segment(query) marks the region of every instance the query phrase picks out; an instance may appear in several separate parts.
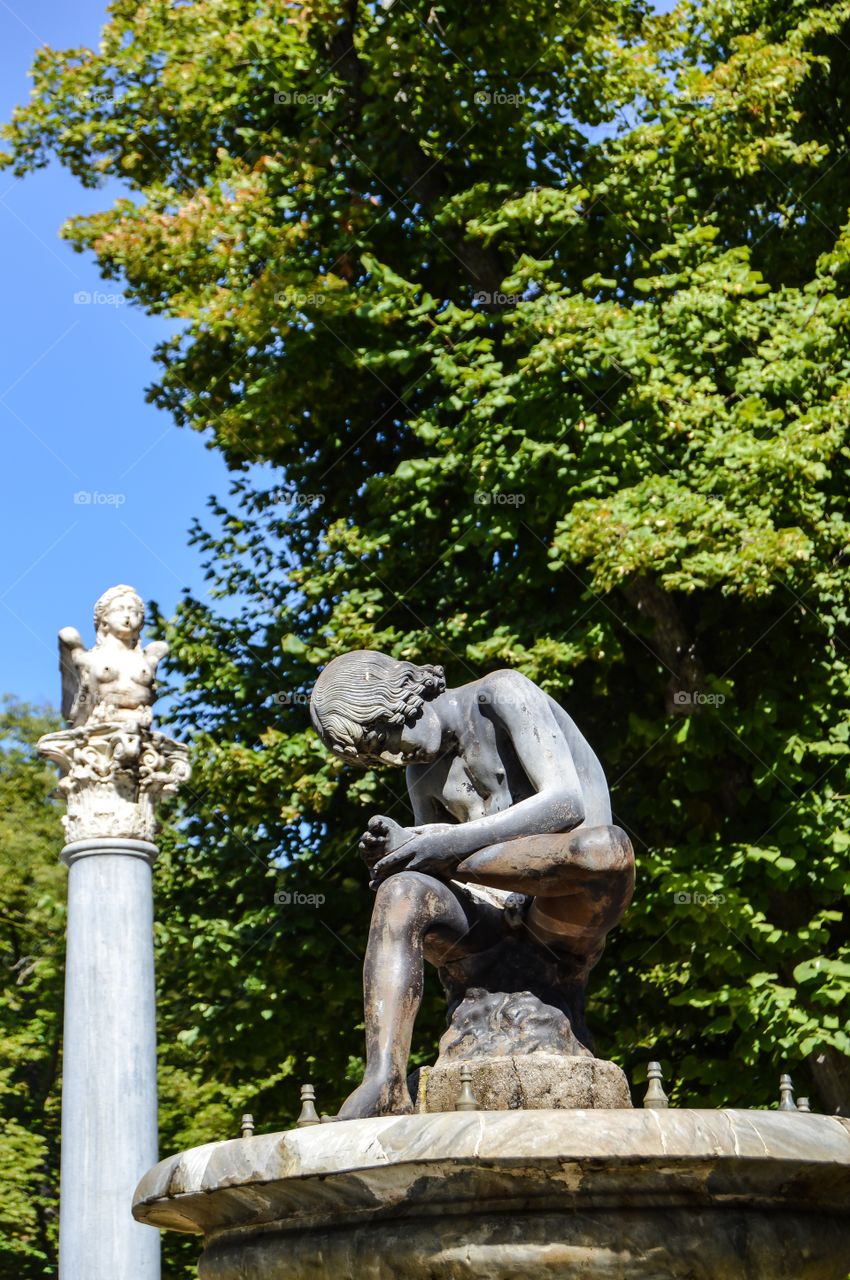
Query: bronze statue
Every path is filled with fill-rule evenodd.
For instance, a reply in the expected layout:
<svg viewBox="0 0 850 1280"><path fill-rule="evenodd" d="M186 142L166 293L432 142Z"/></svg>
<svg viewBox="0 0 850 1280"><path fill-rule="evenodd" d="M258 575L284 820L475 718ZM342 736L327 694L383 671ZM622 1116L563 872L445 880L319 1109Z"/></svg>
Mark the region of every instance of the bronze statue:
<svg viewBox="0 0 850 1280"><path fill-rule="evenodd" d="M632 897L635 862L629 837L612 822L608 785L597 757L567 713L529 679L513 670L501 670L455 689L446 689L442 667L399 661L373 651L356 651L334 658L319 675L311 697L311 720L325 745L353 764L405 766L415 825L405 828L388 816L372 816L360 845L377 891L364 970L367 1063L364 1079L339 1112L342 1119L412 1111L406 1076L413 1027L422 997L424 959L437 966L452 1014L470 993L531 992L541 1005L568 1015L579 1053L589 1053L583 1010L586 979Z"/></svg>

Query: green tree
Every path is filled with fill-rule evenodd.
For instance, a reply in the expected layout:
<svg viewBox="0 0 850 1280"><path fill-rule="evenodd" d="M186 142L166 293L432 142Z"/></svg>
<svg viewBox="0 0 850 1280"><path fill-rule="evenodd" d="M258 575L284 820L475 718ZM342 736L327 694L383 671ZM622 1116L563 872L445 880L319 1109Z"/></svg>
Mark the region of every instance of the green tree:
<svg viewBox="0 0 850 1280"><path fill-rule="evenodd" d="M59 1156L59 1086L65 919L65 872L57 857L62 845L59 807L46 796L55 783L54 770L34 753L37 737L58 727L53 715L6 697L0 704L0 881L4 887L0 917L0 1087L0 1275L11 1280L34 1280L55 1274Z"/></svg>
<svg viewBox="0 0 850 1280"><path fill-rule="evenodd" d="M56 714L7 697L0 704L0 879L3 885L3 906L0 912L0 1128L0 1276L5 1280L40 1280L57 1275L62 1009L63 1004L67 874L58 857L63 844L60 804L49 797L57 779L54 767L39 757L34 746L41 735L60 727ZM244 1088L228 1088L225 1071L217 1072L194 1062L185 1000L183 947L191 951L191 935L178 909L171 909L168 894L178 869L173 853L173 836L166 830L162 836L163 853L155 876L166 907L156 928L162 1143L170 1149L192 1145L213 1136L235 1136ZM165 1241L164 1259L168 1276L196 1275L197 1246L171 1236ZM255 1092L261 1092L269 1072L258 1062L251 1085ZM278 1080L290 1067L283 1063Z"/></svg>
<svg viewBox="0 0 850 1280"><path fill-rule="evenodd" d="M195 779L160 875L159 926L174 981L167 1013L192 1080L256 1111L262 1127L280 1126L297 1106L291 1071L312 1075L329 1110L358 1069L359 970L370 903L354 847L370 811L404 812L400 776L355 775L327 759L309 730L304 701L318 664L342 649L364 645L445 664L451 681L515 665L565 702L601 753L613 784L616 815L638 846L637 901L598 970L589 1007L601 1050L634 1071L658 1052L671 1068L678 1102L769 1105L779 1065L789 1063L825 1109L847 1108L849 1043L841 1013L848 982L846 784L848 744L847 547L848 250L846 65L850 6L711 2L655 17L639 4L503 3L477 15L457 4L179 4L116 2L99 51L38 52L33 99L7 130L16 173L58 157L88 186L119 175L133 192L109 211L70 221L64 233L147 310L184 319L183 331L159 349L160 376L148 395L183 425L208 432L235 472L268 462L271 480L237 474L231 503L213 503L214 527L194 530L214 601L187 598L168 628L178 671L177 725L198 729ZM432 1051L440 999L431 991L416 1053ZM275 889L324 896L322 905L298 908L274 901Z"/></svg>

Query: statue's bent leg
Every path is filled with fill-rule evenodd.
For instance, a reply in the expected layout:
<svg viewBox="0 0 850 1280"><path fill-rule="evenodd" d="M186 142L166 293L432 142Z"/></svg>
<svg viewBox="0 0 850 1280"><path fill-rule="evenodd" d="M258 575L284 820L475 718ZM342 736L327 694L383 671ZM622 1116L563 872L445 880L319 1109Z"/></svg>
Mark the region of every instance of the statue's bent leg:
<svg viewBox="0 0 850 1280"><path fill-rule="evenodd" d="M523 893L535 897L528 916L528 928L540 942L587 956L591 965L599 956L607 933L617 924L631 901L634 884L634 853L628 836L617 826L579 827L570 832L522 837L479 850L461 863L454 874L460 880Z"/></svg>
<svg viewBox="0 0 850 1280"><path fill-rule="evenodd" d="M457 955L491 945L492 925L483 917L477 920L449 885L419 872L399 871L380 884L374 906L364 969L364 982L367 1064L362 1084L347 1098L338 1115L342 1119L388 1114L404 1114L413 1110L406 1082L412 1032L422 998L425 954L436 963L452 951Z"/></svg>

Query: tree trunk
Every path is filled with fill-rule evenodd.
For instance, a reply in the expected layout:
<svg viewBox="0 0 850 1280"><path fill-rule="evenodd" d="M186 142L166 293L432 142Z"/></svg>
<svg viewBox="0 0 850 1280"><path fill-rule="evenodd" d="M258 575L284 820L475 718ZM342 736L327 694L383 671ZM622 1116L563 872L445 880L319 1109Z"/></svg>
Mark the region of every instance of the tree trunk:
<svg viewBox="0 0 850 1280"><path fill-rule="evenodd" d="M850 1057L845 1056L829 1045L809 1056L809 1064L821 1104L825 1113L841 1116L850 1116Z"/></svg>

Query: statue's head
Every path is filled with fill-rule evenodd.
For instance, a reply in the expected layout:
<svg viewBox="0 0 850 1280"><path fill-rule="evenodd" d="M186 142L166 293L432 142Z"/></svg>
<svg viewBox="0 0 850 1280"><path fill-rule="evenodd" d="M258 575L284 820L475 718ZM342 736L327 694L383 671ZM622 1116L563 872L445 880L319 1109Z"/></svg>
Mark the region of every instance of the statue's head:
<svg viewBox="0 0 850 1280"><path fill-rule="evenodd" d="M311 695L310 712L313 725L325 745L346 760L368 767L375 764L405 765L417 759L432 758L440 744L441 730L435 715L429 717L427 727L422 723L427 704L446 689L443 667L428 664L417 665L369 650L357 650L335 657L319 675Z"/></svg>
<svg viewBox="0 0 850 1280"><path fill-rule="evenodd" d="M94 623L97 640L101 640L109 633L116 635L119 639L137 641L144 623L145 613L144 603L136 590L125 584L120 584L107 590L97 601L94 608Z"/></svg>

